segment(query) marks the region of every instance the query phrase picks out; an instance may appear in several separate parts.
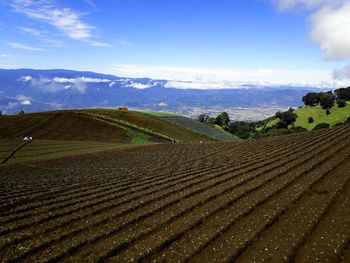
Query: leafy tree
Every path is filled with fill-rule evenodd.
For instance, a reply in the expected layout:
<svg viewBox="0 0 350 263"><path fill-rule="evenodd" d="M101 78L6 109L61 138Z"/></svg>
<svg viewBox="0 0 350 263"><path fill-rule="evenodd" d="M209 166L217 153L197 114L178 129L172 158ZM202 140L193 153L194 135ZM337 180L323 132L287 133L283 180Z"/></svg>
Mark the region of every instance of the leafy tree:
<svg viewBox="0 0 350 263"><path fill-rule="evenodd" d="M313 123L314 121L313 117L309 117L308 119L308 123Z"/></svg>
<svg viewBox="0 0 350 263"><path fill-rule="evenodd" d="M350 87L346 87L348 88L343 88L337 89L333 92L335 93L337 99L345 100L346 101L350 101Z"/></svg>
<svg viewBox="0 0 350 263"><path fill-rule="evenodd" d="M340 108L344 108L346 105L346 101L343 99L337 99L336 102L338 107Z"/></svg>
<svg viewBox="0 0 350 263"><path fill-rule="evenodd" d="M329 109L333 107L334 105L335 98L334 94L330 91L331 92L324 92L320 93L319 98L319 102L322 109Z"/></svg>
<svg viewBox="0 0 350 263"><path fill-rule="evenodd" d="M18 115L24 115L25 112L22 110L18 112Z"/></svg>
<svg viewBox="0 0 350 263"><path fill-rule="evenodd" d="M210 117L206 114L202 114L198 116L197 120L201 122L208 122L209 118Z"/></svg>
<svg viewBox="0 0 350 263"><path fill-rule="evenodd" d="M287 127L295 122L297 118L297 116L293 111L292 109L287 110L289 111L283 112L277 112L275 115L275 117L279 118L280 120L277 126L282 128Z"/></svg>
<svg viewBox="0 0 350 263"><path fill-rule="evenodd" d="M329 128L331 126L327 123L320 123L316 125L313 130L316 130L325 128Z"/></svg>
<svg viewBox="0 0 350 263"><path fill-rule="evenodd" d="M207 122L211 124L215 124L216 122L216 118L210 117Z"/></svg>
<svg viewBox="0 0 350 263"><path fill-rule="evenodd" d="M220 125L221 126L229 125L230 121L230 119L227 112L224 112L222 113L216 117L216 124Z"/></svg>
<svg viewBox="0 0 350 263"><path fill-rule="evenodd" d="M228 131L233 134L242 139L247 139L251 137L255 137L256 133L256 128L255 130L256 123L252 122L237 121L235 122L231 122L228 127Z"/></svg>
<svg viewBox="0 0 350 263"><path fill-rule="evenodd" d="M308 106L315 106L319 104L319 97L320 97L319 93L313 92L309 92L311 93L308 93L304 96L303 96L302 100L305 105Z"/></svg>

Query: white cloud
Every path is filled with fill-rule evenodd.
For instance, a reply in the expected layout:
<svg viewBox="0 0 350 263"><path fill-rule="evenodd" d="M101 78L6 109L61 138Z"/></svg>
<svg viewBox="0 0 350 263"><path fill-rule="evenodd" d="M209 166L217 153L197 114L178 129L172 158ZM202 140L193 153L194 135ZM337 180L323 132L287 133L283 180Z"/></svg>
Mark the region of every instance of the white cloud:
<svg viewBox="0 0 350 263"><path fill-rule="evenodd" d="M54 82L61 83L81 83L79 82L86 83L108 83L112 81L108 79L90 78L89 78L82 76L84 77L74 78L67 78L55 77L51 80Z"/></svg>
<svg viewBox="0 0 350 263"><path fill-rule="evenodd" d="M82 20L82 14L76 12L69 8L60 8L55 6L53 0L42 0L38 1L30 0L11 0L13 1L9 4L15 12L22 14L31 19L45 23L50 25L62 32L66 36L72 39L84 41L94 46L104 47L109 46L109 44L98 42L93 39L97 38L92 34L96 27ZM36 34L38 36L40 32L25 28L28 33ZM88 1L86 1L92 3L94 2Z"/></svg>
<svg viewBox="0 0 350 263"><path fill-rule="evenodd" d="M337 79L342 80L346 79L350 79L350 64L348 64L346 65L341 68L334 70L333 75L334 78Z"/></svg>
<svg viewBox="0 0 350 263"><path fill-rule="evenodd" d="M30 100L25 100L20 103L22 105L31 105L32 104Z"/></svg>
<svg viewBox="0 0 350 263"><path fill-rule="evenodd" d="M144 89L149 88L153 86L153 84L145 84L136 82L132 82L127 85L125 86L130 87L137 89Z"/></svg>
<svg viewBox="0 0 350 263"><path fill-rule="evenodd" d="M38 78L34 78L30 76L22 76L18 81L30 82L31 86L42 90L48 92L56 92L70 89L74 89L81 93L85 93L87 87L86 83L109 83L113 81L108 79L92 78L85 77L73 78L69 78L55 77L51 79L42 77ZM25 97L21 97L21 100L29 99Z"/></svg>
<svg viewBox="0 0 350 263"><path fill-rule="evenodd" d="M337 6L341 4L347 0L272 0L272 1L280 10L301 9L305 9L309 10L316 9L323 6L328 5L333 6Z"/></svg>
<svg viewBox="0 0 350 263"><path fill-rule="evenodd" d="M92 46L99 47L112 47L112 45L107 43L95 41L91 41L90 43Z"/></svg>
<svg viewBox="0 0 350 263"><path fill-rule="evenodd" d="M55 27L71 38L81 40L88 39L92 37L92 31L95 27L81 21L80 15L76 13L69 8L57 8L52 5L51 1L44 1L22 0L14 0L11 6L16 12L21 13L32 19L33 19L47 23Z"/></svg>
<svg viewBox="0 0 350 263"><path fill-rule="evenodd" d="M19 26L20 27L16 27L22 31L22 32L27 33L35 37L42 42L50 46L55 47L62 47L63 45L63 41L55 39L52 39L48 32L46 31L40 31L34 28L29 27L25 27Z"/></svg>
<svg viewBox="0 0 350 263"><path fill-rule="evenodd" d="M114 86L116 83L115 81L114 81L110 83L109 86L110 87Z"/></svg>
<svg viewBox="0 0 350 263"><path fill-rule="evenodd" d="M26 50L31 51L43 51L43 49L41 48L33 47L22 43L14 42L8 42L10 43L6 43L13 48Z"/></svg>
<svg viewBox="0 0 350 263"><path fill-rule="evenodd" d="M32 35L37 37L41 35L41 32L39 30L32 28L28 27L24 27L18 26L20 27L16 27L18 28L23 32L28 33Z"/></svg>
<svg viewBox="0 0 350 263"><path fill-rule="evenodd" d="M350 0L272 0L280 10L293 10L303 9L308 11L311 25L311 29L310 36L312 40L318 44L323 53L326 60L350 60Z"/></svg>
<svg viewBox="0 0 350 263"><path fill-rule="evenodd" d="M315 42L319 44L321 50L323 51L325 59L330 60L346 60L350 59L350 1L341 6L337 8L333 8L328 6L323 8L314 14L311 18L311 37Z"/></svg>
<svg viewBox="0 0 350 263"><path fill-rule="evenodd" d="M25 82L33 80L32 79L32 77L30 76L22 76L20 79L20 80Z"/></svg>
<svg viewBox="0 0 350 263"><path fill-rule="evenodd" d="M0 57L7 58L11 57L11 55L7 54L0 54Z"/></svg>
<svg viewBox="0 0 350 263"><path fill-rule="evenodd" d="M206 88L223 88L234 85L242 85L246 84L263 85L267 84L272 85L284 85L293 84L303 86L307 85L312 86L323 86L325 82L335 86L337 81L333 80L331 70L306 70L302 69L298 70L278 69L252 69L218 68L190 67L153 66L123 65L118 65L107 72L118 76L134 78L141 77L147 77L157 79L173 80L177 82L171 82L167 85L176 85L177 87L186 86L188 89L188 82L193 82L191 87L200 86Z"/></svg>

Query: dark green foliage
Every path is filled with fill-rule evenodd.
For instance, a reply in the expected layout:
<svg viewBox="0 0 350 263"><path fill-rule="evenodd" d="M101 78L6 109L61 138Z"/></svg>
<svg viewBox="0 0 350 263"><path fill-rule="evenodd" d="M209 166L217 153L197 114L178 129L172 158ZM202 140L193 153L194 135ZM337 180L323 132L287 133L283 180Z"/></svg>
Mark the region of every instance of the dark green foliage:
<svg viewBox="0 0 350 263"><path fill-rule="evenodd" d="M319 101L320 105L323 109L329 109L333 107L334 105L335 97L331 91L329 92L324 92L320 93L319 97Z"/></svg>
<svg viewBox="0 0 350 263"><path fill-rule="evenodd" d="M346 87L348 88L341 88L334 91L335 94L337 99L348 101L350 101L350 87Z"/></svg>
<svg viewBox="0 0 350 263"><path fill-rule="evenodd" d="M227 125L226 126L230 123L230 119L227 112L224 112L222 113L216 117L216 122L214 122L218 125L223 126Z"/></svg>
<svg viewBox="0 0 350 263"><path fill-rule="evenodd" d="M337 99L336 102L338 107L340 108L344 108L346 105L346 101L343 99Z"/></svg>
<svg viewBox="0 0 350 263"><path fill-rule="evenodd" d="M326 109L326 115L329 115L331 113L329 109Z"/></svg>
<svg viewBox="0 0 350 263"><path fill-rule="evenodd" d="M255 137L256 133L256 128L255 130L256 124L257 123L251 122L237 121L235 122L231 122L229 125L229 132L230 132L242 139L247 139L253 137Z"/></svg>
<svg viewBox="0 0 350 263"><path fill-rule="evenodd" d="M308 119L308 123L313 123L314 121L313 117L309 117Z"/></svg>
<svg viewBox="0 0 350 263"><path fill-rule="evenodd" d="M305 96L304 95L302 99L303 103L307 106L315 106L319 104L319 102L320 94L315 92L309 92L311 93L307 93Z"/></svg>
<svg viewBox="0 0 350 263"><path fill-rule="evenodd" d="M18 115L24 115L25 112L22 110L18 112Z"/></svg>
<svg viewBox="0 0 350 263"><path fill-rule="evenodd" d="M276 128L286 128L290 125L296 121L297 117L297 115L292 111L294 111L291 107L288 111L284 112L277 112L274 116L280 119L279 123L277 123Z"/></svg>
<svg viewBox="0 0 350 263"><path fill-rule="evenodd" d="M271 128L276 129L287 129L288 127L288 123L284 120L282 119L278 122Z"/></svg>
<svg viewBox="0 0 350 263"><path fill-rule="evenodd" d="M209 116L205 114L202 114L198 116L197 120L201 122L208 122L209 118Z"/></svg>
<svg viewBox="0 0 350 263"><path fill-rule="evenodd" d="M313 130L316 130L325 128L329 128L331 126L327 123L320 123L316 125Z"/></svg>
<svg viewBox="0 0 350 263"><path fill-rule="evenodd" d="M212 117L211 117L206 121L210 124L214 124L213 125L216 123L216 118Z"/></svg>

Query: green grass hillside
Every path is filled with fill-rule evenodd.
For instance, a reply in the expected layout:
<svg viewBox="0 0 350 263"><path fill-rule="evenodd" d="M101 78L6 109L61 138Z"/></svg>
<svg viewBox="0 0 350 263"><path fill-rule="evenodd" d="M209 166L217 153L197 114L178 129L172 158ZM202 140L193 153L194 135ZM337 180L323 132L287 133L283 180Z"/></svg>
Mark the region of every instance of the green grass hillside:
<svg viewBox="0 0 350 263"><path fill-rule="evenodd" d="M298 126L303 127L311 131L317 124L322 123L328 123L331 127L338 123L341 123L347 120L350 116L350 102L348 102L344 108L340 108L336 105L330 109L330 114L326 116L326 111L319 106L311 107L305 107L294 110L298 117L295 123L296 128ZM314 119L314 123L308 123L308 118L311 117Z"/></svg>
<svg viewBox="0 0 350 263"><path fill-rule="evenodd" d="M326 111L319 106L309 107L309 106L296 109L294 112L296 113L298 117L295 123L295 127L302 127L308 130L312 130L317 124L322 123L328 123L331 127L339 123L345 122L350 116L350 102L348 102L344 108L340 108L335 104L330 110L330 114L327 116ZM273 118L266 123L264 127L271 127L278 122L278 118ZM311 117L315 120L311 123L308 123L308 118Z"/></svg>
<svg viewBox="0 0 350 263"><path fill-rule="evenodd" d="M196 133L202 134L207 136L213 139L223 141L234 141L239 139L235 136L221 129L218 129L210 126L206 124L200 122L196 120L181 116L166 116L164 117L160 117L160 119L167 121L180 127L182 127Z"/></svg>
<svg viewBox="0 0 350 263"><path fill-rule="evenodd" d="M164 136L164 138L173 139L183 142L213 141L214 139L204 134L199 133L195 131L186 129L186 128L168 122L163 119L163 117L159 117L149 114L141 112L133 111L121 111L106 109L94 109L90 110L80 110L79 112L87 114L91 114L98 117L103 117L108 118L105 120L116 121L120 125L128 127L133 128L141 132L148 133L155 136L160 135L160 137ZM164 117L164 114L159 115ZM170 116L167 113L166 116Z"/></svg>

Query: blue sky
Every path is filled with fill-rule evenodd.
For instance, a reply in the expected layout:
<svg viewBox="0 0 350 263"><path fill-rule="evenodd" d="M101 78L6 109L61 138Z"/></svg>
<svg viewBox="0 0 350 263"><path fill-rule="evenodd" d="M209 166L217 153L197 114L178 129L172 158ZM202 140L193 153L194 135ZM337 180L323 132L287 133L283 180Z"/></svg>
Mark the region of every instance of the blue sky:
<svg viewBox="0 0 350 263"><path fill-rule="evenodd" d="M93 71L131 77L147 77L199 81L197 82L228 81L243 83L253 82L318 84L324 83L342 85L349 82L350 74L350 19L345 18L350 12L350 1L345 0L186 0L52 0L0 0L0 68L61 68Z"/></svg>

